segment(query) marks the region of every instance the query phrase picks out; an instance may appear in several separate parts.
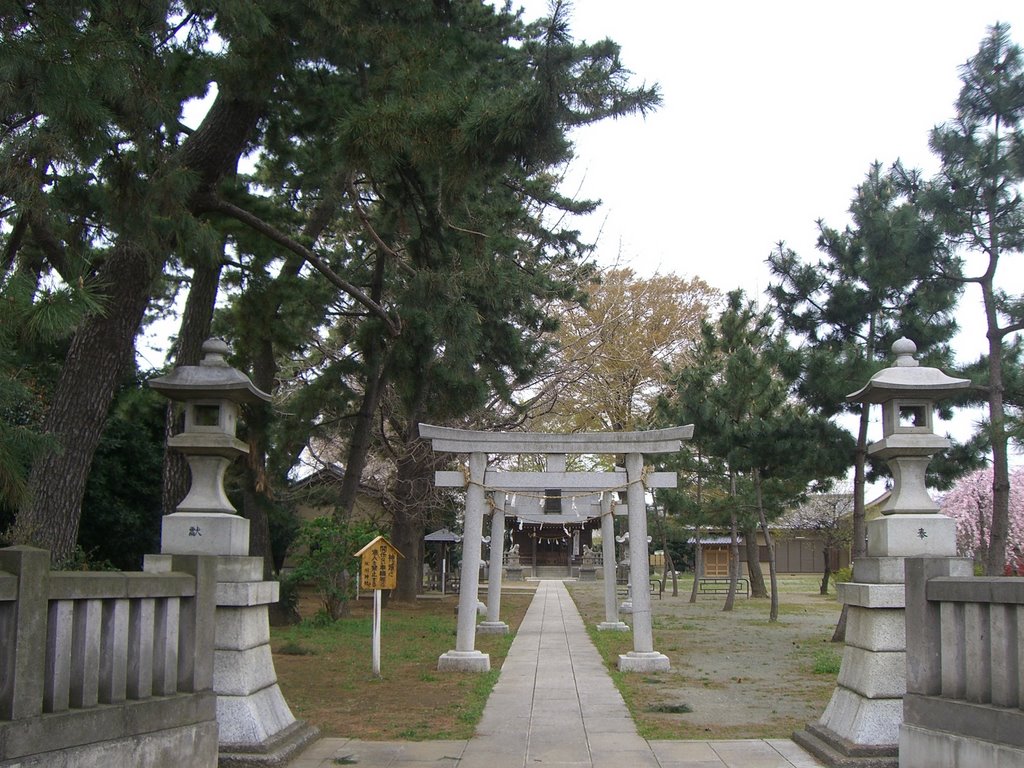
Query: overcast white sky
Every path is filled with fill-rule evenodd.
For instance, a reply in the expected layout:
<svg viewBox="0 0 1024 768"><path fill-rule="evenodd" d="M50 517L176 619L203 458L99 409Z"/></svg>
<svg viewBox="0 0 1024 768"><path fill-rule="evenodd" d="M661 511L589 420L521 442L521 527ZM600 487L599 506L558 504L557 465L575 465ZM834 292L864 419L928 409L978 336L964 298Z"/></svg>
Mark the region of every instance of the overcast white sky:
<svg viewBox="0 0 1024 768"><path fill-rule="evenodd" d="M691 2L687 0L576 0L571 16L573 37L591 42L608 36L621 45L623 63L635 73L635 82L660 83L664 106L646 118L634 117L583 128L576 133L577 157L563 191L603 200L601 211L583 223L582 230L599 243L598 258L605 265L619 260L642 274L671 271L701 278L724 291L739 287L759 297L771 279L764 260L781 240L807 260L816 260L817 219L837 228L846 225L851 194L876 159L887 166L898 160L933 173L937 166L928 146L930 128L952 118L960 87L959 67L972 56L994 22L1010 23L1013 40L1024 44L1024 3L1019 0L915 0ZM955 346L961 359L975 358L985 345L980 295L970 291L962 298L958 318L963 329ZM977 413L962 413L939 429L964 440L972 432ZM547 14L548 0L519 0L529 20ZM1002 270L1004 285L1021 285L1024 269ZM871 440L880 437L880 425L873 425Z"/></svg>
<svg viewBox="0 0 1024 768"><path fill-rule="evenodd" d="M592 41L608 36L621 45L623 61L639 82L659 82L665 105L645 119L634 117L587 127L576 132L577 156L564 190L602 199L604 207L583 226L592 237L599 233L599 260L610 264L618 257L642 274L670 271L699 276L724 291L740 286L751 295L761 294L770 280L765 259L781 239L807 260L816 259L817 218L837 227L845 225L852 192L875 159L888 166L896 160L934 172L935 163L927 144L930 128L951 118L960 86L958 67L975 53L990 24L1009 22L1014 40L1024 43L1024 4L1018 0L806 2L690 2L686 0L576 0L571 14L574 38ZM547 0L518 2L530 20L547 13ZM962 315L980 313L980 297L966 295Z"/></svg>

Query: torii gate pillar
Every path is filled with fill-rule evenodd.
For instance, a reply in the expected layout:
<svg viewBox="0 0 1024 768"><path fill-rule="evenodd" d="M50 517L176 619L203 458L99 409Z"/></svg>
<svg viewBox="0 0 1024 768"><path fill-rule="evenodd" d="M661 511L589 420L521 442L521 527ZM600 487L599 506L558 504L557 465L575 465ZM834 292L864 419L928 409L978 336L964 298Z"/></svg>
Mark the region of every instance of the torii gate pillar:
<svg viewBox="0 0 1024 768"><path fill-rule="evenodd" d="M482 634L508 634L509 628L507 624L500 620L501 592L503 577L503 545L505 533L505 492L495 491L492 498L493 507L490 529L490 553L488 573L487 614L486 620L478 625L477 631Z"/></svg>
<svg viewBox="0 0 1024 768"><path fill-rule="evenodd" d="M664 654L654 651L650 596L647 586L650 581L645 494L643 482L643 455L638 453L631 453L624 456L628 484L627 498L630 538L629 542L630 560L630 581L633 586L632 595L632 606L634 650L619 656L618 666L620 671L645 672L669 671L671 662Z"/></svg>
<svg viewBox="0 0 1024 768"><path fill-rule="evenodd" d="M475 641L483 517L485 509L485 492L484 487L487 459L486 453L474 452L469 454L469 481L466 493L466 510L464 522L463 549L458 614L456 648L441 655L438 662L438 671L488 672L490 668L489 654L485 654L475 649Z"/></svg>
<svg viewBox="0 0 1024 768"><path fill-rule="evenodd" d="M601 525L603 564L603 581L605 604L605 621L598 624L597 629L601 631L629 631L629 626L619 619L616 589L616 574L614 526L611 494L605 491L601 498Z"/></svg>

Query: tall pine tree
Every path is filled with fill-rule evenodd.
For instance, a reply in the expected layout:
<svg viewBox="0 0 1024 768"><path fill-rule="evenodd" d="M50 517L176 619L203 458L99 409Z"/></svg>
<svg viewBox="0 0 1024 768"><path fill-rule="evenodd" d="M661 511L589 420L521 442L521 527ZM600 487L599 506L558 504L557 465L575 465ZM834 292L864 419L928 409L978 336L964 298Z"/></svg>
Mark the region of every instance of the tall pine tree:
<svg viewBox="0 0 1024 768"><path fill-rule="evenodd" d="M774 328L770 313L757 310L738 290L728 294L727 305L715 323L705 322L695 363L679 371L673 380L675 388L662 410L675 417L675 423L694 423L694 442L704 453L722 459L728 472L730 489L729 512L733 541L732 581L724 610L732 610L738 566L737 529L744 528L747 541L756 541L755 532L759 524L770 548L771 542L767 527L768 518L778 516L788 504L802 497L812 483L825 483L845 471L847 446L841 431L826 418L811 411L791 396L792 351ZM748 556L748 569L753 580L760 574L755 546L753 556ZM772 590L771 618L777 617L777 590Z"/></svg>
<svg viewBox="0 0 1024 768"><path fill-rule="evenodd" d="M280 315L295 314L294 291L265 286L285 272L293 281L315 273L334 295L313 288L302 297L358 319L360 356L372 370L385 351L405 346L380 368L428 379L417 366L441 349L456 363L439 381L470 392L481 377L492 386L509 375L508 357L489 353L524 345L541 316L530 303L536 293L567 291L550 274L551 261L580 255L571 235L541 226L540 207L559 202L550 171L572 157L567 130L605 117L644 111L658 102L656 89L630 87L613 42L578 45L569 40L563 6L547 23L526 27L516 16L478 0L443 3L383 1L367 4L249 1L196 6L170 2L125 8L121 3L19 4L4 14L0 70L13 95L2 106L0 209L12 224L1 230L6 267L30 259L38 273L95 289L104 306L79 323L42 425L55 449L36 460L14 531L16 538L49 547L58 560L74 545L82 489L102 422L146 309L163 293L162 276L180 264L194 270L195 284L216 285L225 260L241 268L237 283L251 289L244 314L266 327L238 332L240 358L262 382L275 378L274 325ZM208 91L216 95L195 131L181 124L185 104ZM470 302L457 286L464 271L491 291ZM512 310L510 322L475 329L472 318L483 308L491 319ZM258 159L257 173L242 176L235 170L243 154ZM180 347L189 348L209 321L199 318ZM373 290L376 263L385 267L381 291ZM514 238L496 225L516 221ZM525 370L536 351L523 347ZM305 330L324 327L314 315ZM511 292L493 297L503 281ZM251 466L257 486L263 469ZM456 354L457 340L472 351Z"/></svg>
<svg viewBox="0 0 1024 768"><path fill-rule="evenodd" d="M986 565L988 575L1002 575L1005 563L1009 502L1008 441L1004 376L1006 347L1020 330L1024 330L1024 294L1011 292L1001 287L996 275L1006 258L1024 249L1024 201L1019 190L1024 179L1024 56L1020 47L1011 42L1009 26L993 25L976 54L961 69L962 88L956 103L956 118L932 130L931 145L941 164L939 175L924 187L923 201L947 240L948 247L963 261L956 275L966 284L979 286L983 302L987 345L987 376L988 426L992 455L993 518Z"/></svg>
<svg viewBox="0 0 1024 768"><path fill-rule="evenodd" d="M904 335L913 340L934 363L948 358L948 343L957 329L952 312L959 286L946 276L952 268L937 231L921 212L915 197L904 193L900 171L885 172L875 163L856 192L850 207L852 223L841 231L819 222L818 248L822 255L816 263L808 263L782 244L767 260L777 281L767 289L785 329L804 341L798 393L818 412L829 417L845 411L857 415L856 446L850 460L854 467L854 514L853 557L865 556L866 534L864 515L868 420L867 406L846 403L845 398L885 364L892 342Z"/></svg>

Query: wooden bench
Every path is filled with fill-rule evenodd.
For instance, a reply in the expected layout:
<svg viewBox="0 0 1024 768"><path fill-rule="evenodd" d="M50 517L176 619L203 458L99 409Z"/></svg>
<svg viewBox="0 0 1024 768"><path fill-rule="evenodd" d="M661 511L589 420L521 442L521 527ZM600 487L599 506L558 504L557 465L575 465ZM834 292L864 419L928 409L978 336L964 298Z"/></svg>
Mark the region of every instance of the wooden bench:
<svg viewBox="0 0 1024 768"><path fill-rule="evenodd" d="M728 593L731 579L728 577L701 577L698 581L698 590L700 594L707 594L711 595ZM745 596L749 598L750 594L749 580L745 577L737 578L737 592L743 590Z"/></svg>
<svg viewBox="0 0 1024 768"><path fill-rule="evenodd" d="M653 595L657 594L660 600L662 598L663 592L660 580L653 579L649 581L649 586L650 594ZM628 585L620 582L619 581L617 591L619 597L624 598L629 595Z"/></svg>

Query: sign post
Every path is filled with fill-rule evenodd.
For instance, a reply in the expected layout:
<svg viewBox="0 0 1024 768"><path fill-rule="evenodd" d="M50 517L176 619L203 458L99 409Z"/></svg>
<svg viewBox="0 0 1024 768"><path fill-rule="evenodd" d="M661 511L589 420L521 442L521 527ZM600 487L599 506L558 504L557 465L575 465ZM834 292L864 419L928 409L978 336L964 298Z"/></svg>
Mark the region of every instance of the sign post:
<svg viewBox="0 0 1024 768"><path fill-rule="evenodd" d="M381 590L391 590L397 588L397 570L398 558L402 556L398 549L382 536L378 536L357 552L356 556L360 558L360 584L362 588L372 589L374 594L373 611L372 665L374 675L380 676L381 596Z"/></svg>

